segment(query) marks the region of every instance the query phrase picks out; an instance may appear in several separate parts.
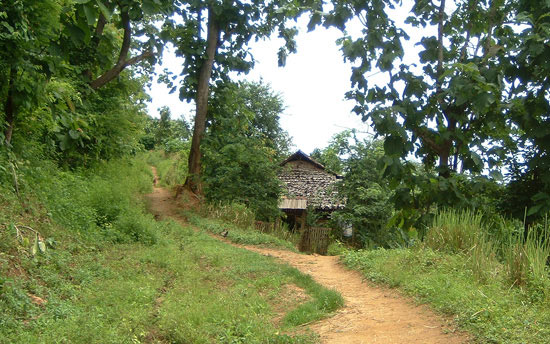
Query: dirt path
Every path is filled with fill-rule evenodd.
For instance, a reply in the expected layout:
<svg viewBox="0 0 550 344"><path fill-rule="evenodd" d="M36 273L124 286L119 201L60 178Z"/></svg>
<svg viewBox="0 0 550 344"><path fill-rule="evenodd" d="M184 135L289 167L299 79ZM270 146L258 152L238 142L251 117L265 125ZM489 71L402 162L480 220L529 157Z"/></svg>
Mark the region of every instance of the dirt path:
<svg viewBox="0 0 550 344"><path fill-rule="evenodd" d="M345 305L332 317L309 325L309 327L320 335L322 343L421 343L425 344L440 343L450 344L467 342L468 338L465 334L454 331L449 322L437 315L426 306L415 305L413 301L402 296L394 290L374 286L364 281L358 272L349 270L338 263L338 257L303 255L287 251L249 246L234 245L279 259L310 275L319 283L340 292L345 300ZM155 187L153 193L148 196L151 202L150 209L156 216L173 218L184 223L184 218L178 215L178 207L171 192L162 188Z"/></svg>

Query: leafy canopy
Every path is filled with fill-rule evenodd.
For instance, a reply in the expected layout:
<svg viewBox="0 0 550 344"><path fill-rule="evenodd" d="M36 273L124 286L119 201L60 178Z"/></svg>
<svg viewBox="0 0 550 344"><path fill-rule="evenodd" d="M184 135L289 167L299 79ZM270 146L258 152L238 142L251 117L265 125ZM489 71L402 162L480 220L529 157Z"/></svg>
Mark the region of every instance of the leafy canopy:
<svg viewBox="0 0 550 344"><path fill-rule="evenodd" d="M280 95L274 93L269 86L263 83L240 82L225 84L215 89L210 106L210 117L202 149L204 154L203 175L206 198L212 202L235 202L247 205L261 219L272 219L279 214L278 201L281 191L277 174L281 159L288 154L289 144L288 134L280 127L279 117L284 108Z"/></svg>

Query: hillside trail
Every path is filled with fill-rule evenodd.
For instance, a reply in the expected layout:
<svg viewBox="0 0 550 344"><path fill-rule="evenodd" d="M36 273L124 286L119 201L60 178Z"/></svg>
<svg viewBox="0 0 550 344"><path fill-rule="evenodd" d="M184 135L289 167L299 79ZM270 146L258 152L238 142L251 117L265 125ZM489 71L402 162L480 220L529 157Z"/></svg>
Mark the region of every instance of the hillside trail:
<svg viewBox="0 0 550 344"><path fill-rule="evenodd" d="M455 330L450 319L446 319L436 314L425 305L417 305L413 301L394 290L373 285L362 278L359 272L350 270L339 263L338 257L300 254L289 251L234 244L215 236L216 238L229 244L275 258L292 266L304 273L312 276L314 280L328 288L337 290L345 300L345 305L331 317L306 325L320 335L321 343L363 344L378 343L401 343L444 344L467 343L470 338L464 333ZM154 186L154 192L147 196L150 202L150 210L156 217L173 219L185 225L185 219L178 213L182 206L177 204L172 192L164 188Z"/></svg>

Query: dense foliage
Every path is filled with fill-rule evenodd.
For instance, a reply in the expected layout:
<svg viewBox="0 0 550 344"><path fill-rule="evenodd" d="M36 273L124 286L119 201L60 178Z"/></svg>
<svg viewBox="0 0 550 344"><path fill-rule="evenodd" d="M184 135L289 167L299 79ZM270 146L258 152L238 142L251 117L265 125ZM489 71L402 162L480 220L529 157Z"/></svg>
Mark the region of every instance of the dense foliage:
<svg viewBox="0 0 550 344"><path fill-rule="evenodd" d="M368 246L385 246L395 241L393 237L396 233L394 228L386 226L393 213L393 206L391 200L392 192L386 180L382 178L380 172L377 168L377 162L383 155L383 142L369 139L359 140L355 132L351 131L345 131L335 135L329 145L322 150L316 149L311 156L333 172L343 173L343 178L338 184L338 190L341 196L346 199L346 205L343 210L335 212L332 217L335 224L353 226L355 244L361 247Z"/></svg>
<svg viewBox="0 0 550 344"><path fill-rule="evenodd" d="M279 163L288 152L289 144L288 134L280 127L279 118L284 108L281 98L271 90L269 86L261 83L242 82L237 84L225 84L215 90L211 104L208 126L202 148L204 156L203 177L206 198L212 202L235 202L245 204L261 219L273 219L279 214L278 205L281 189L276 174L279 168Z"/></svg>
<svg viewBox="0 0 550 344"><path fill-rule="evenodd" d="M310 28L320 23L341 29L345 35L339 42L345 59L352 62L351 89L346 96L356 101L355 112L374 127L377 135L384 136L384 155L380 166L396 191L396 205L412 219L424 216L421 208L431 204L472 207L474 199L464 192L483 179L470 177L490 172L490 180L501 182L501 171L512 171L513 185L526 185L518 198L512 190L505 206L509 213L519 217L520 210L529 207L528 215L540 216L548 210L547 182L542 172L547 164L548 107L547 84L548 72L543 61L548 55L548 3L535 1L432 1L419 0L404 2L389 0L373 0L368 2L334 1L329 11L315 13L311 18ZM384 73L387 81L375 83L368 79L376 70ZM422 161L424 171L436 171L436 177L426 174L411 160L412 156ZM361 24L361 32L347 31L351 22ZM410 16L403 22L396 13L410 10ZM506 164L507 156L516 160L516 169ZM412 45L420 47L417 55L413 52ZM425 201L419 205L414 202L420 197ZM418 221L408 221L410 226Z"/></svg>
<svg viewBox="0 0 550 344"><path fill-rule="evenodd" d="M171 110L167 107L159 108L160 118L152 118L148 117L145 126L145 133L140 140L146 150L163 150L169 153L177 152L187 149L189 138L190 140L190 129L184 117L175 120L171 118Z"/></svg>
<svg viewBox="0 0 550 344"><path fill-rule="evenodd" d="M130 71L129 66L142 66L141 72L147 71L161 47L151 38L155 30L150 27L151 15L166 10L156 5L141 9L141 3L130 1L117 2L48 0L39 2L21 0L1 2L0 15L2 22L0 28L0 74L5 81L0 87L0 98L2 105L2 115L0 121L2 128L1 140L3 148L10 147L16 152L35 150L73 168L99 160L121 157L139 149L138 139L142 134L145 119L144 104L148 98L143 88L148 79L135 68ZM155 46L157 53L152 52Z"/></svg>

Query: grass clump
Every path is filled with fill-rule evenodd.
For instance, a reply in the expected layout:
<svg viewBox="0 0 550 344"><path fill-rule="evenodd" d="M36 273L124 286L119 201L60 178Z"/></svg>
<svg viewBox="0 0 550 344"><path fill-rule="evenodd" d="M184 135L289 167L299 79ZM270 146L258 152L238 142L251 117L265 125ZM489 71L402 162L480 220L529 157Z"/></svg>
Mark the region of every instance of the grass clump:
<svg viewBox="0 0 550 344"><path fill-rule="evenodd" d="M447 209L439 212L435 217L431 227L427 232L423 245L437 251L440 251L452 254L461 254L466 255L469 267L479 280L483 281L494 276L497 248L495 244L489 239L487 226L483 223L483 217L481 213L470 210L459 211L452 209Z"/></svg>
<svg viewBox="0 0 550 344"><path fill-rule="evenodd" d="M441 210L434 219L431 227L428 231L424 240L425 245L435 250L440 250L452 253L468 252L479 243L483 227L481 214L470 210L462 211L457 211L453 209Z"/></svg>
<svg viewBox="0 0 550 344"><path fill-rule="evenodd" d="M237 203L230 203L228 204L206 204L201 209L201 214L204 216L220 220L226 223L229 223L242 228L253 228L255 223L255 217L253 212L243 204Z"/></svg>
<svg viewBox="0 0 550 344"><path fill-rule="evenodd" d="M546 223L544 225L540 224L531 227L526 235L523 233L509 236L507 245L503 246L502 252L505 268L509 283L513 286L526 287L532 290L533 294L537 294L550 303L550 271L548 265L550 258L550 231Z"/></svg>
<svg viewBox="0 0 550 344"><path fill-rule="evenodd" d="M294 276L294 280L297 285L305 289L313 298L312 300L303 304L288 312L283 320L286 326L295 326L312 322L326 317L326 315L335 311L344 305L344 301L341 295L337 292L333 290L327 289L314 282L310 276L301 273L297 270L291 268L290 272Z"/></svg>

